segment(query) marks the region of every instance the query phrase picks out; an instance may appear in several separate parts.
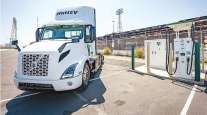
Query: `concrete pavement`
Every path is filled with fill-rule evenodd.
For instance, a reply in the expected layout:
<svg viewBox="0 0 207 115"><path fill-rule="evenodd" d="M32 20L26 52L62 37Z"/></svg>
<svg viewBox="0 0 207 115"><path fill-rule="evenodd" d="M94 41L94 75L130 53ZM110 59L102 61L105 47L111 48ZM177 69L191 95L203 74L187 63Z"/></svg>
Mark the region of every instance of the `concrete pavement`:
<svg viewBox="0 0 207 115"><path fill-rule="evenodd" d="M24 115L22 114L31 115L66 115L70 114L79 115L147 115L176 115L180 114L184 107L192 90L192 86L176 82L172 83L170 80L164 79L160 79L145 75L141 75L131 72L126 71L129 67L130 61L126 59L116 58L115 57L111 58L105 57L105 64L102 69L96 74L94 79L91 79L89 87L83 92L80 92L76 90L71 91L59 92L43 92L35 94L32 92L26 92L18 90L14 85L13 78L13 74L17 60L17 52L13 50L1 52L1 63L2 67L1 82L1 110L2 114L11 115ZM207 94L203 92L206 88L198 87L198 90L196 90L187 112L188 115L202 115L206 114L207 102Z"/></svg>

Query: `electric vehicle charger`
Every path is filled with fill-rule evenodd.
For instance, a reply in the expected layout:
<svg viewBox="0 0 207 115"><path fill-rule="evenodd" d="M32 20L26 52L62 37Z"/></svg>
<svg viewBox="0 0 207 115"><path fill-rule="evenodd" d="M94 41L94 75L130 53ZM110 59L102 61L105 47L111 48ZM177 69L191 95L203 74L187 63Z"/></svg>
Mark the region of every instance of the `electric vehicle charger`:
<svg viewBox="0 0 207 115"><path fill-rule="evenodd" d="M170 50L170 42L171 44L170 39L170 32L167 31L166 34L166 69L167 73L171 76L172 75L174 75L177 70L177 64L179 60L178 56L177 58L176 56L176 63L174 72L170 73L169 70L169 60L170 62L169 58L170 54L169 56ZM174 59L174 51L173 53L173 61Z"/></svg>
<svg viewBox="0 0 207 115"><path fill-rule="evenodd" d="M170 67L169 63L171 62L169 61L173 61L175 56L174 52L175 50L175 43L173 44L172 42L173 41L174 41L174 39L172 40L171 39L170 35L172 34L168 31L166 31L166 70L167 72L170 76L175 75L176 71L177 73L178 63L180 60L178 56L176 56L175 61L175 68L173 72L170 72L169 69L170 68L169 65ZM189 75L192 73L193 60L194 44L195 39L194 38L194 26L192 23L190 37L191 37L192 43L192 47L191 52L186 52L183 54L183 56L187 55L185 53L190 54L191 54L190 56L186 58L186 63L187 61L186 66L187 64L186 70L186 74ZM173 56L172 54L173 59L172 60L170 60L170 57L171 49L174 51L173 52ZM172 43L173 45L173 47L171 48L170 44L171 46L171 42ZM180 55L183 53L178 54ZM179 37L179 34L178 35Z"/></svg>

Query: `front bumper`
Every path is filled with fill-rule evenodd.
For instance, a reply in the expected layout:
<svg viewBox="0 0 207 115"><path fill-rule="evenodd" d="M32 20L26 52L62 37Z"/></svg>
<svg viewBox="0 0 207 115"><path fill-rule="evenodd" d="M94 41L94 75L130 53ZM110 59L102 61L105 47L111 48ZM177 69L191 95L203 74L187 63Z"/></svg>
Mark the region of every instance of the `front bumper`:
<svg viewBox="0 0 207 115"><path fill-rule="evenodd" d="M53 81L47 80L34 80L26 79L16 78L14 79L17 87L22 90L47 90L62 91L75 89L81 86L82 82L82 78L81 75L71 78L58 80L51 80Z"/></svg>

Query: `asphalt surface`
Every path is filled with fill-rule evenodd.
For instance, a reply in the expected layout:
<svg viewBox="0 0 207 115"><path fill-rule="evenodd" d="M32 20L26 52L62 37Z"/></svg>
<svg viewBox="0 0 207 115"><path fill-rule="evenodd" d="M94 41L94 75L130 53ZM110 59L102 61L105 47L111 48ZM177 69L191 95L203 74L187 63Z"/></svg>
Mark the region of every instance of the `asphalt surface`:
<svg viewBox="0 0 207 115"><path fill-rule="evenodd" d="M120 60L112 59L105 57L105 63L101 70L97 72L94 79L91 79L89 86L85 91L81 92L77 90L61 92L26 92L18 90L15 86L13 81L13 77L17 60L17 52L13 50L3 50L5 51L0 51L1 57L0 67L1 71L1 114L12 115L71 115L69 114L78 115L146 115L176 115L180 114L187 102L190 94L191 95L193 86L190 86L182 83L176 82L172 83L172 81L165 79L160 79L153 77L145 75L141 75L128 71L130 63L129 61ZM187 115L203 115L207 114L207 93L205 93L205 88L201 87L197 87L195 91L191 102L187 110Z"/></svg>

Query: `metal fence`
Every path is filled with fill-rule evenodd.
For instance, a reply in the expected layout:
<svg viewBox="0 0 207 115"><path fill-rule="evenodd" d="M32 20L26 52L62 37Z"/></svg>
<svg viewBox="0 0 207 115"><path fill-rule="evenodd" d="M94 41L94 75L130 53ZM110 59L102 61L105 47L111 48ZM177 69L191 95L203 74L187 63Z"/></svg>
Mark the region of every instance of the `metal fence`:
<svg viewBox="0 0 207 115"><path fill-rule="evenodd" d="M112 49L113 50L129 50L131 45L135 45L138 48L143 48L144 46L144 40L161 39L166 39L166 34L164 33L156 33L153 35L143 35L128 37L113 38L97 39L97 46L99 50L101 50L106 47L108 47ZM199 41L200 41L200 43L207 45L207 31L198 31L194 32L194 38ZM179 34L180 39L181 38L184 38L188 36L188 32L184 31ZM170 38L176 38L176 33L174 32L170 34Z"/></svg>

